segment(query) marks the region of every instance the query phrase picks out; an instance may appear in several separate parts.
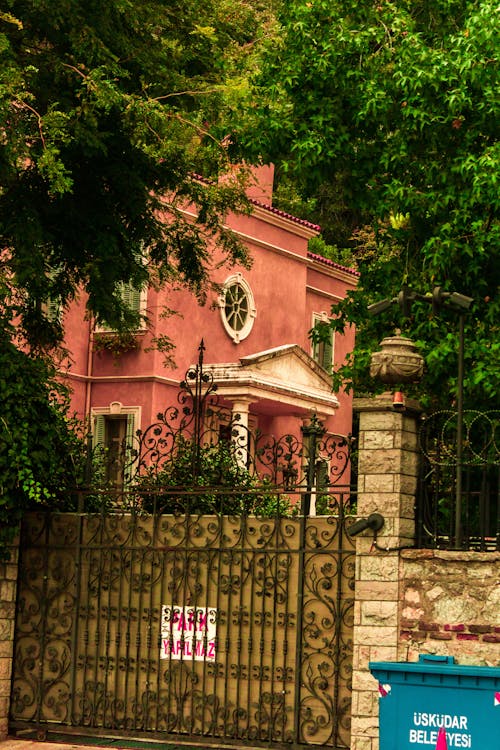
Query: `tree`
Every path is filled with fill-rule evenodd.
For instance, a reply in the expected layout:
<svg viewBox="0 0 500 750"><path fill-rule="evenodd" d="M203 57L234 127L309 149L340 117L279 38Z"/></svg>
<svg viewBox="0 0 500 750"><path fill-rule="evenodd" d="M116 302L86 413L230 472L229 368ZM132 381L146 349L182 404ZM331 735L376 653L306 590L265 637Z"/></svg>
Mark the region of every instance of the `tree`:
<svg viewBox="0 0 500 750"><path fill-rule="evenodd" d="M348 322L357 323L357 345L350 366L341 370L340 377L353 379L356 389L374 388L366 377L368 354L395 325L405 329L420 345L428 366L423 388L429 402L445 402L456 384L457 316L444 310L437 318L426 303L413 305L409 321L403 320L396 305L380 318L368 319L367 304L397 294L405 283L425 294L437 286L475 298L466 326L466 392L469 404L488 403L500 395L500 344L498 340L500 313L500 238L498 172L500 150L498 142L498 61L499 39L497 8L492 1L442 0L390 3L319 0L285 0L280 14L281 44L267 47L254 86L251 126L236 130L235 145L250 157L277 161L281 171L296 178L306 198L328 183L350 208L350 219L359 222L346 243L354 246L362 276L357 291L334 310L339 330Z"/></svg>
<svg viewBox="0 0 500 750"><path fill-rule="evenodd" d="M123 301L123 282L139 286L173 281L186 284L202 299L210 279L211 257L208 243L215 240L230 262L248 263L245 248L223 223L228 210L246 211L245 172L231 163L225 140L224 116L230 101L238 98L247 59L253 55L253 39L266 28L268 12L257 0L144 0L140 2L83 0L5 0L0 13L0 338L2 417L0 428L0 520L16 522L23 508L32 502L54 504L57 492L67 489L78 477L75 437L60 399L55 397L54 369L45 357L64 336L52 303L64 306L82 291L88 295L88 312L122 332L138 323ZM195 207L196 219L185 218L184 208ZM216 125L224 136L217 138L212 131Z"/></svg>
<svg viewBox="0 0 500 750"><path fill-rule="evenodd" d="M249 44L257 33L263 16L257 3L195 0L126 2L114 0L104 3L79 0L7 0L7 10L0 13L0 240L3 274L14 290L10 302L29 345L35 347L56 342L62 331L47 317L43 302L57 297L64 306L82 288L88 293L89 312L119 329L135 322L123 306L118 283L131 281L137 285L175 279L187 284L202 297L208 278L211 260L206 243L214 237L230 261L247 261L244 248L224 226L224 215L230 210L245 210L242 173L231 165L224 142L210 132L215 123L224 133L223 114L230 91L240 79ZM185 219L181 209L195 203L199 215L195 222Z"/></svg>

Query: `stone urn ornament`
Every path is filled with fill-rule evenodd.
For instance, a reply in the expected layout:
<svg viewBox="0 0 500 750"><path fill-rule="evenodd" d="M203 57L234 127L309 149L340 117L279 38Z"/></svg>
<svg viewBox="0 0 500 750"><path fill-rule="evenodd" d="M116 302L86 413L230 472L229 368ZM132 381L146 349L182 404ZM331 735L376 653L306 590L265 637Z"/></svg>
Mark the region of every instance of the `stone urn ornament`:
<svg viewBox="0 0 500 750"><path fill-rule="evenodd" d="M370 376L377 379L383 383L389 385L418 382L422 378L424 369L424 359L417 349L415 344L408 338L398 334L383 339L380 345L381 350L371 354L370 371Z"/></svg>

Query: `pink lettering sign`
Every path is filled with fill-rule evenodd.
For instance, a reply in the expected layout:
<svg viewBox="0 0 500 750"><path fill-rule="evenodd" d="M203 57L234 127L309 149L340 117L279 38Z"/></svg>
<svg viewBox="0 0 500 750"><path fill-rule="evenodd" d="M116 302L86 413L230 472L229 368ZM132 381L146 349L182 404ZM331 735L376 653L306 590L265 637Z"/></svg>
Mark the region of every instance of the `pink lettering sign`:
<svg viewBox="0 0 500 750"><path fill-rule="evenodd" d="M161 616L161 639L160 658L174 660L215 661L216 657L216 630L217 612L216 608L188 607L182 607L170 605L163 605Z"/></svg>

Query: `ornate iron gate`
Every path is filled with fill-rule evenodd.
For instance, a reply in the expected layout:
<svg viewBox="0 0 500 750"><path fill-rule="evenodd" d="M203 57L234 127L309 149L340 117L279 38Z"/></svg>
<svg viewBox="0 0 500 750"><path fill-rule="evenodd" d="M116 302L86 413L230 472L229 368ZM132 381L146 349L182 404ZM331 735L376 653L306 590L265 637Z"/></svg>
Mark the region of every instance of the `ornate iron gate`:
<svg viewBox="0 0 500 750"><path fill-rule="evenodd" d="M210 741L244 741L347 748L349 744L354 568L354 548L344 529L352 504L350 488L337 484L348 476L349 448L347 439L328 435L315 417L300 435L285 435L278 439L245 430L238 415L218 406L212 375L203 372L203 341L197 366L188 370L175 406L166 409L154 424L130 437L120 456L122 482L106 488L87 487L76 504L80 513L30 514L23 520L11 714L12 726L46 729L77 727L89 733ZM108 508L107 512L83 513L92 508ZM329 515L308 517L316 509Z"/></svg>
<svg viewBox="0 0 500 750"><path fill-rule="evenodd" d="M238 741L349 748L350 698L354 572L354 550L344 531L344 496L338 495L337 515L318 517L184 516L113 513L102 515L30 513L23 524L11 716L12 728L28 727L49 730L75 727L98 733L181 740Z"/></svg>

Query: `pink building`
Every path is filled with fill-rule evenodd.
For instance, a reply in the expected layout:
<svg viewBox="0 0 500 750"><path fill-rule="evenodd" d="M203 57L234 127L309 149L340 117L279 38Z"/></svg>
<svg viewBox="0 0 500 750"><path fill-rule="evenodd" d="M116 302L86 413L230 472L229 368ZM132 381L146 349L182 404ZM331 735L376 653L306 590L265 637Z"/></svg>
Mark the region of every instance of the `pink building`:
<svg viewBox="0 0 500 750"><path fill-rule="evenodd" d="M241 415L241 425L270 434L300 433L300 425L315 412L329 433L347 435L351 428L351 399L345 393L332 393L329 369L343 361L355 342L353 329L333 336L330 343L313 346L308 333L318 320L328 320L332 304L345 296L357 283L357 273L307 251L308 239L318 233L318 226L286 214L272 207L272 168L258 169L259 182L250 191L254 209L250 216L231 216L227 222L248 246L253 262L251 269L219 267L212 278L222 289L201 307L190 292L166 287L158 291L151 288L131 296L131 304L139 305L148 314L148 326L136 332L135 348L116 356L101 346L104 338L114 336L111 331L95 331L92 322L84 322L83 301L65 313L67 345L72 355L72 365L67 374L73 393L73 406L80 416L89 418L96 439L110 446L138 429L146 429L166 407L176 403L179 386L188 367L197 362L200 340L205 341L204 370L212 373L217 384L219 402ZM165 367L163 354L151 348L152 337L167 334L175 344L175 367ZM177 311L177 315L162 317L164 306Z"/></svg>

